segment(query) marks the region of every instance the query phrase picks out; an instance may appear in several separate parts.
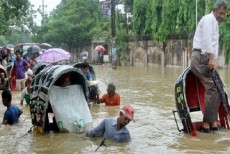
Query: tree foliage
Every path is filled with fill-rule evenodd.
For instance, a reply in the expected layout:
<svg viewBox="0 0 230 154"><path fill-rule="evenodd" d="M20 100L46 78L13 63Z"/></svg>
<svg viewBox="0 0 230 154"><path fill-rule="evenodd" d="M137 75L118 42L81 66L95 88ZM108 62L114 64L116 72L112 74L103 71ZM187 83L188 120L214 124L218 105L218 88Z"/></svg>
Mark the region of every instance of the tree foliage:
<svg viewBox="0 0 230 154"><path fill-rule="evenodd" d="M170 37L175 37L175 35L179 35L186 34L187 39L192 39L194 35L196 27L197 22L206 14L211 12L216 1L217 0L179 0L175 1L169 0L164 0L144 1L134 0L132 8L133 8L132 12L133 16L132 19L133 28L133 32L137 34L137 35L146 34L145 32L152 34L154 41L156 41L164 44L165 41ZM225 51L225 62L228 63L230 54L230 36L229 34L230 20L228 17L222 25L220 29L221 34L220 37L222 43L220 44ZM151 22L151 28L149 28L149 25L146 23ZM150 8L145 6L145 4L152 7ZM196 12L196 5L197 7L197 15ZM230 0L227 0L229 4ZM146 32L146 27L148 28Z"/></svg>
<svg viewBox="0 0 230 154"><path fill-rule="evenodd" d="M11 29L9 33L11 34L9 35L4 35L6 36L1 35L0 38L0 46L6 46L8 44L18 44L20 42L29 42L33 41L31 39L30 33L25 33L17 30Z"/></svg>
<svg viewBox="0 0 230 154"><path fill-rule="evenodd" d="M152 30L151 29L152 19L153 15L151 10L151 6L152 0L148 0L142 1L138 0L134 0L133 5L134 3L133 10L133 19L132 17L133 29L134 29L136 34L140 35L147 34L151 33Z"/></svg>
<svg viewBox="0 0 230 154"><path fill-rule="evenodd" d="M162 8L160 13L161 15L160 23L158 24L158 28L152 27L157 30L154 33L153 31L153 36L154 40L158 41L159 42L165 42L166 39L170 34L175 32L177 26L176 25L177 21L178 5L178 0L176 3L173 1L167 0L163 0L162 3ZM155 6L153 3L154 10L156 10L154 6ZM156 4L158 4L157 2Z"/></svg>
<svg viewBox="0 0 230 154"><path fill-rule="evenodd" d="M36 11L32 7L27 0L0 0L0 18L2 22L0 26L0 34L13 31L8 27L10 26L17 25L23 33L23 37L28 35L28 28L34 36L33 38L35 42L48 42L57 47L73 48L90 44L92 40L103 41L107 42L111 41L111 19L100 17L100 11L99 0L63 0L50 15L43 16L42 23L40 27L35 24L34 20ZM155 42L163 43L164 44L167 39L182 34L186 34L186 38L192 40L195 32L197 22L201 19L203 15L210 13L216 0L143 0L115 0L115 4L125 4L125 13L132 12L131 22L127 22L127 17L117 10L116 13L117 48L120 56L126 47L125 43L128 33L140 36L145 35L151 35ZM225 52L225 62L229 64L230 50L230 36L229 32L230 28L230 18L226 18L226 20L220 27L220 32L221 48L223 48ZM1 42L6 42L7 37L1 37ZM22 35L19 37L15 35L14 37L20 39ZM197 3L197 15L196 12L196 1ZM226 1L230 4L230 0Z"/></svg>
<svg viewBox="0 0 230 154"><path fill-rule="evenodd" d="M99 8L98 1L96 0L70 0L66 1L62 1L55 11L53 11L47 22L46 22L41 26L39 31L38 31L37 35L34 39L38 41L49 42L56 46L61 46L70 48L82 46L88 44L90 44L93 37L92 28L93 30L96 25L96 24L99 19Z"/></svg>
<svg viewBox="0 0 230 154"><path fill-rule="evenodd" d="M129 12L132 12L133 8L133 6L134 0L124 0L124 5L127 6Z"/></svg>
<svg viewBox="0 0 230 154"><path fill-rule="evenodd" d="M0 34L7 34L5 33L9 32L10 26L17 26L24 22L22 17L25 17L27 13L27 11L29 7L29 1L27 0L1 0L0 3L0 18L1 22L0 27Z"/></svg>

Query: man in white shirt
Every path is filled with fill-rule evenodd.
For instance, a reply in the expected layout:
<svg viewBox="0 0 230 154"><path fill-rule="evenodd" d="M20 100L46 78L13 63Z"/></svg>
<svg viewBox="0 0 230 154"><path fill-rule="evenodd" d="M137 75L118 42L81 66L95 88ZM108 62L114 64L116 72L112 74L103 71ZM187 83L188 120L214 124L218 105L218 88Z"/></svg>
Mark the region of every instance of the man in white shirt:
<svg viewBox="0 0 230 154"><path fill-rule="evenodd" d="M205 92L205 109L201 131L208 133L212 130L218 130L217 120L218 120L219 96L219 95L215 86L213 80L209 71L215 69L217 64L216 65L216 60L218 56L219 40L219 24L223 22L227 14L227 4L226 0L217 0L211 13L202 17L198 24L193 41L193 51L191 59L191 70L200 80L204 86L206 91Z"/></svg>

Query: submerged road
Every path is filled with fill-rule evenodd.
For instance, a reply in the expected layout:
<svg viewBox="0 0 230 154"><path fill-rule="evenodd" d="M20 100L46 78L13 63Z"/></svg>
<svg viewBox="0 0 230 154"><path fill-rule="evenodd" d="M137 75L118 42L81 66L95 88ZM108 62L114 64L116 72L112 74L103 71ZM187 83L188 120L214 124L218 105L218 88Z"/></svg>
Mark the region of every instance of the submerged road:
<svg viewBox="0 0 230 154"><path fill-rule="evenodd" d="M118 67L112 70L110 66L95 65L94 68L98 80L106 84L113 81L117 87L117 91L121 97L121 106L125 104L132 104L135 110L135 123L131 121L127 127L130 131L132 139L131 143L118 143L108 140L104 141L107 146L100 147L96 153L126 153L130 154L173 153L230 153L230 130L221 130L214 134L206 134L198 132L197 137L192 137L177 130L172 111L175 107L174 94L174 84L177 78L182 72L183 68L168 68L162 69L158 67ZM85 138L82 134L60 133L52 133L43 135L39 135L27 132L32 125L30 119L29 106L20 106L20 93L13 91L13 102L25 111L20 118L19 124L15 126L0 126L0 153L86 153L94 153L101 142L103 138L91 139ZM119 113L119 107L107 107L102 104L98 105L94 105L90 108L93 118L93 126L97 126L105 117L116 117ZM226 84L227 93L230 93L230 71L220 69L220 73ZM0 103L0 117L2 120L6 108ZM199 114L193 116L198 119L202 119ZM178 121L180 121L178 116Z"/></svg>

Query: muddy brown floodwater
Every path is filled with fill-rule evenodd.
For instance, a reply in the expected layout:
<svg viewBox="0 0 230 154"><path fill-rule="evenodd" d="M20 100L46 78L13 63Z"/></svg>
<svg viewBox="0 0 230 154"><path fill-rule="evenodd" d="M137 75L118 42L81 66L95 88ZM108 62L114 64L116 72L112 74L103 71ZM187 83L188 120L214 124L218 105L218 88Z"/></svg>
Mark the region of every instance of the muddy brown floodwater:
<svg viewBox="0 0 230 154"><path fill-rule="evenodd" d="M110 154L113 153L143 154L162 153L221 153L225 154L230 153L230 130L221 130L214 134L207 134L198 132L197 137L192 137L177 130L172 111L175 107L174 92L174 85L176 80L183 70L183 68L166 68L162 69L159 67L129 67L123 66L113 70L110 66L95 65L94 68L98 80L103 83L107 84L110 82L114 82L121 97L121 106L125 104L132 104L135 110L135 123L131 121L127 127L130 131L132 139L131 143L117 143L106 139L106 147L100 147L96 153ZM30 117L29 106L24 105L20 107L20 93L13 91L13 102L21 108L24 112L21 116L17 126L0 125L0 153L56 153L65 153L69 154L76 153L95 153L95 150L101 142L102 138L91 139L85 138L82 134L72 133L52 133L41 135L27 132L32 125ZM105 117L116 117L119 113L119 107L107 107L103 104L91 106L91 111L93 119L93 126L98 125ZM228 70L218 70L223 78L226 85L226 89L229 94L230 90L230 74ZM0 103L0 117L2 120L6 108Z"/></svg>

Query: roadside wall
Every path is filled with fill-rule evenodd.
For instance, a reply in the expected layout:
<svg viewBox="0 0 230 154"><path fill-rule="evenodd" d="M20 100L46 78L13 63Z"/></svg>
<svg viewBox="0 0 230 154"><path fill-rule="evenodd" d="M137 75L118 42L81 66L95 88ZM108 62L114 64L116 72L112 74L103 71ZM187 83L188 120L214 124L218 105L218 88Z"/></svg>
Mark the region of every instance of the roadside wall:
<svg viewBox="0 0 230 154"><path fill-rule="evenodd" d="M187 64L187 57L187 42L184 40L170 40L166 42L165 52L164 50L163 52L163 45L155 43L152 41L141 41L137 43L135 42L131 42L129 43L130 57L130 64L135 66L136 65L142 65L146 66L157 65L161 65L165 66L170 65L176 65L183 66L186 62Z"/></svg>
<svg viewBox="0 0 230 154"><path fill-rule="evenodd" d="M190 66L190 62L192 50L192 42L184 39L177 39L175 40L168 40L166 41L165 52L163 49L163 45L161 44L156 43L152 41L147 41L129 42L128 45L127 51L125 51L123 57L125 57L125 61L121 61L121 65L140 66L156 66L156 65L164 67L171 66L175 66L173 65L179 66L186 67ZM93 45L89 46L73 49L70 51L72 56L71 59L72 62L76 62L81 60L80 57L80 52L84 49L86 49L89 53L88 63L93 63L93 59L94 45L92 44ZM218 66L222 68L223 66L224 68L224 59L223 52L220 52L220 55L218 59ZM107 47L108 51L107 53L111 60L111 47L110 43Z"/></svg>

